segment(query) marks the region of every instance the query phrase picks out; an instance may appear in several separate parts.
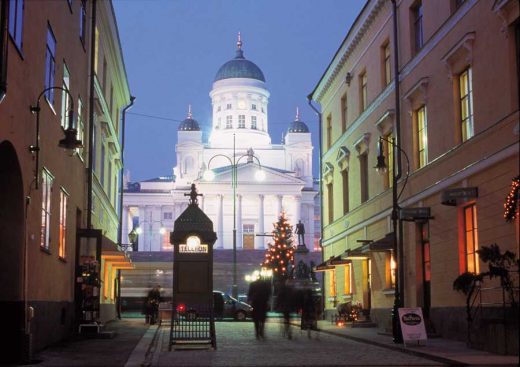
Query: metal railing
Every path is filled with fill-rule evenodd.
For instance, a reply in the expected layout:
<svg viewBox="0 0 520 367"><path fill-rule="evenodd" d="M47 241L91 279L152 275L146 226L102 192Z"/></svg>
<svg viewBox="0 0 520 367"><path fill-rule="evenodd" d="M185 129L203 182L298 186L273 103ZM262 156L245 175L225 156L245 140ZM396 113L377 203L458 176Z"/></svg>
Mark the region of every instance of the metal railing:
<svg viewBox="0 0 520 367"><path fill-rule="evenodd" d="M170 331L170 336L169 351L173 348L180 348L190 346L210 346L216 349L216 341L213 304L182 304L172 309Z"/></svg>

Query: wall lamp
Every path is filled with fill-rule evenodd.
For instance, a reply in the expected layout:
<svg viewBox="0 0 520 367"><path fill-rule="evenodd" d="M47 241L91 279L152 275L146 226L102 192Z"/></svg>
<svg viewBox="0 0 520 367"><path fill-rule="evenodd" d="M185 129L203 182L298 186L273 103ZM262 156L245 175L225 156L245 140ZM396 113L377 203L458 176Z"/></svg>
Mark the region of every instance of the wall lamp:
<svg viewBox="0 0 520 367"><path fill-rule="evenodd" d="M74 127L74 101L72 96L67 89L60 87L53 86L45 89L41 92L37 99L37 102L35 106L30 106L30 112L36 115L36 143L29 146L29 151L35 155L35 185L36 191L39 187L39 180L40 176L39 167L40 137L40 100L42 96L50 90L58 89L67 93L70 101L70 108L68 112L68 126L66 130L64 130L65 138L59 141L58 146L70 151L74 152L76 148L80 148L83 146L81 141L77 139L77 131Z"/></svg>

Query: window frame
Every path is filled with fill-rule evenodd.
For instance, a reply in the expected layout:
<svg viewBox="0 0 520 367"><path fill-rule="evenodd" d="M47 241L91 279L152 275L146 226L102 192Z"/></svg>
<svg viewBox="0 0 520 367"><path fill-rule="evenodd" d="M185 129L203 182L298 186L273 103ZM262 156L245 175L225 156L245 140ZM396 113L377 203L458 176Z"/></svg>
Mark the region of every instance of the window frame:
<svg viewBox="0 0 520 367"><path fill-rule="evenodd" d="M232 115L227 115L226 118L226 124L225 128L228 129L232 129L233 127Z"/></svg>
<svg viewBox="0 0 520 367"><path fill-rule="evenodd" d="M67 243L66 239L67 235L67 219L68 203L69 195L62 186L60 189L60 201L59 224L59 229L58 252L58 256L61 260L65 260L67 254L66 247Z"/></svg>
<svg viewBox="0 0 520 367"><path fill-rule="evenodd" d="M79 23L80 28L79 33L80 40L83 46L85 46L86 38L86 22L87 18L86 13L86 0L80 0Z"/></svg>
<svg viewBox="0 0 520 367"><path fill-rule="evenodd" d="M56 67L56 59L55 61L57 42L53 32L51 26L48 22L47 27L46 52L45 55L45 73L44 88L49 90L45 91L45 98L52 107L54 104L54 89L48 89L54 86ZM48 41L52 41L51 45Z"/></svg>
<svg viewBox="0 0 520 367"><path fill-rule="evenodd" d="M423 5L421 0L420 0L415 2L415 3L411 9L413 17L412 20L413 38L414 52L417 53L424 47L424 37L423 30L424 32L423 23Z"/></svg>
<svg viewBox="0 0 520 367"><path fill-rule="evenodd" d="M242 115L238 115L238 128L240 129L244 129L246 128L245 123L245 115L241 114Z"/></svg>
<svg viewBox="0 0 520 367"><path fill-rule="evenodd" d="M343 215L347 214L350 210L349 195L349 175L348 168L347 168L341 171L342 180L343 196Z"/></svg>
<svg viewBox="0 0 520 367"><path fill-rule="evenodd" d="M257 128L257 116L251 116L251 129L256 130Z"/></svg>
<svg viewBox="0 0 520 367"><path fill-rule="evenodd" d="M50 227L52 204L52 188L54 180L54 176L44 167L42 170L41 181L42 179L41 188L42 197L41 200L41 218L40 241L40 248L45 251L50 252L50 244L51 240L50 233Z"/></svg>
<svg viewBox="0 0 520 367"><path fill-rule="evenodd" d="M388 40L383 44L382 49L382 67L383 79L382 77L383 85L383 89L387 87L391 82L392 78L391 69L391 56L390 43Z"/></svg>
<svg viewBox="0 0 520 367"><path fill-rule="evenodd" d="M422 105L414 112L415 118L416 146L416 154L417 168L422 168L428 164L428 145L427 122L427 109L426 105Z"/></svg>
<svg viewBox="0 0 520 367"><path fill-rule="evenodd" d="M330 224L334 222L334 209L333 190L333 183L331 182L327 184L326 183L327 191L328 215L328 224Z"/></svg>
<svg viewBox="0 0 520 367"><path fill-rule="evenodd" d="M366 70L361 73L359 77L360 89L359 95L360 97L360 113L364 112L366 110L368 103L368 94L367 85L368 83L367 74Z"/></svg>
<svg viewBox="0 0 520 367"><path fill-rule="evenodd" d="M340 101L341 107L340 105L341 111L341 120L342 134L346 132L347 128L348 119L347 112L348 114L347 97L347 93L344 93Z"/></svg>
<svg viewBox="0 0 520 367"><path fill-rule="evenodd" d="M23 24L24 16L25 0L6 0L10 1L8 19L9 23L8 32L11 38L17 49L21 52L23 48Z"/></svg>
<svg viewBox="0 0 520 367"><path fill-rule="evenodd" d="M349 263L344 265L344 280L343 278L344 284L344 295L352 295L352 289L353 291L352 282L352 265L353 264Z"/></svg>
<svg viewBox="0 0 520 367"><path fill-rule="evenodd" d="M358 158L359 159L360 175L360 193L361 205L369 200L369 181L368 174L369 176L368 169L368 152L363 152L365 153L360 154Z"/></svg>
<svg viewBox="0 0 520 367"><path fill-rule="evenodd" d="M461 141L464 142L470 139L475 135L474 128L473 94L473 86L472 67L468 65L458 76L458 89L460 121ZM466 110L466 114L464 114L465 108Z"/></svg>
<svg viewBox="0 0 520 367"><path fill-rule="evenodd" d="M480 272L479 257L477 251L479 249L478 236L478 219L476 203L471 203L462 207L462 226L464 261L464 269L466 272L470 272L478 274ZM470 214L471 223L468 223L468 214ZM471 237L471 242L467 240ZM470 250L469 247L473 247Z"/></svg>
<svg viewBox="0 0 520 367"><path fill-rule="evenodd" d="M330 149L332 145L332 116L333 115L329 114L326 119L326 143L327 149Z"/></svg>
<svg viewBox="0 0 520 367"><path fill-rule="evenodd" d="M68 129L68 116L67 112L69 111L70 107L70 99L69 95L70 91L70 72L65 62L63 63L63 67L62 88L65 90L62 90L61 118L61 125L63 129Z"/></svg>

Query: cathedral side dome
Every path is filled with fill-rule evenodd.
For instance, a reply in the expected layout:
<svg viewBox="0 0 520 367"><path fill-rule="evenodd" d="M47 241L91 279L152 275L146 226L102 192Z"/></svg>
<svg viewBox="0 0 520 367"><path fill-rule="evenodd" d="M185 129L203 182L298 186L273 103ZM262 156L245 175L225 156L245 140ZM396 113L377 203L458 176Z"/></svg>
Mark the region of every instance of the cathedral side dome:
<svg viewBox="0 0 520 367"><path fill-rule="evenodd" d="M296 112L296 117L294 121L290 124L288 128L287 133L309 133L309 129L305 122L301 121L300 122L299 112L298 108Z"/></svg>
<svg viewBox="0 0 520 367"><path fill-rule="evenodd" d="M265 82L265 78L263 72L256 64L249 60L245 59L240 38L237 43L237 48L236 55L234 59L230 60L221 66L216 74L214 81L226 79L239 78L244 78L260 80L260 81Z"/></svg>
<svg viewBox="0 0 520 367"><path fill-rule="evenodd" d="M195 119L193 119L191 111L191 104L189 107L189 111L186 119L181 122L178 127L178 131L200 131L200 127L198 123Z"/></svg>

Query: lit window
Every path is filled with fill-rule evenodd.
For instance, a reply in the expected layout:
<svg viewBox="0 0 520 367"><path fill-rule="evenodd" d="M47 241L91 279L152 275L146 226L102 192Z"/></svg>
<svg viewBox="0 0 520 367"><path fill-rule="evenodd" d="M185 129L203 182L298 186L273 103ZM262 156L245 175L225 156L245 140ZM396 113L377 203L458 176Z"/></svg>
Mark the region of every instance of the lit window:
<svg viewBox="0 0 520 367"><path fill-rule="evenodd" d="M70 108L70 99L69 95L70 91L70 74L67 66L64 64L63 74L62 87L64 89L62 92L61 115L61 125L65 130L68 126L68 116Z"/></svg>
<svg viewBox="0 0 520 367"><path fill-rule="evenodd" d="M346 264L344 267L344 294L351 294L352 292L352 285L351 268L351 264Z"/></svg>
<svg viewBox="0 0 520 367"><path fill-rule="evenodd" d="M341 120L342 132L343 134L346 130L347 126L347 97L345 93L341 99Z"/></svg>
<svg viewBox="0 0 520 367"><path fill-rule="evenodd" d="M469 68L460 74L459 78L460 100L460 108L462 137L462 141L465 141L469 139L474 135L473 116L472 86L472 70L473 69Z"/></svg>
<svg viewBox="0 0 520 367"><path fill-rule="evenodd" d="M9 7L9 33L18 49L21 50L22 48L22 38L23 18L24 4L24 0L10 0Z"/></svg>
<svg viewBox="0 0 520 367"><path fill-rule="evenodd" d="M239 115L238 118L238 128L245 128L245 115Z"/></svg>
<svg viewBox="0 0 520 367"><path fill-rule="evenodd" d="M422 48L424 43L423 36L423 23L422 25L423 11L422 2L418 1L412 10L413 18L414 42L414 47L415 47L414 51L417 52Z"/></svg>
<svg viewBox="0 0 520 367"><path fill-rule="evenodd" d="M360 77L360 107L362 113L367 107L367 75L365 71Z"/></svg>
<svg viewBox="0 0 520 367"><path fill-rule="evenodd" d="M336 274L335 270L331 270L333 271L328 271L327 273L329 280L329 296L332 297L336 297L337 294L336 289Z"/></svg>
<svg viewBox="0 0 520 367"><path fill-rule="evenodd" d="M384 86L386 86L390 84L391 80L391 72L390 51L390 44L387 42L383 47L383 76Z"/></svg>
<svg viewBox="0 0 520 367"><path fill-rule="evenodd" d="M67 193L62 189L60 191L60 202L59 233L58 256L63 259L66 257L66 246L67 224L67 217L68 197Z"/></svg>
<svg viewBox="0 0 520 367"><path fill-rule="evenodd" d="M41 247L48 250L50 243L50 227L51 205L51 198L53 178L51 174L47 170L43 169L42 172L42 183L41 187L42 197L41 223L40 244Z"/></svg>
<svg viewBox="0 0 520 367"><path fill-rule="evenodd" d="M79 23L80 27L80 39L84 46L85 42L86 30L86 0L81 0L80 3L80 11L79 13L80 19Z"/></svg>
<svg viewBox="0 0 520 367"><path fill-rule="evenodd" d="M477 251L478 249L478 242L477 219L477 212L476 205L472 204L463 208L464 216L464 247L466 259L466 272L479 273L479 259Z"/></svg>
<svg viewBox="0 0 520 367"><path fill-rule="evenodd" d="M257 129L257 117L255 116L251 116L251 129Z"/></svg>
<svg viewBox="0 0 520 367"><path fill-rule="evenodd" d="M45 88L49 88L54 86L55 72L55 64L56 44L56 40L52 31L52 30L49 24L47 31L47 42L46 46L45 67ZM49 89L45 94L45 95L50 104L54 104L54 89Z"/></svg>
<svg viewBox="0 0 520 367"><path fill-rule="evenodd" d="M395 288L396 282L396 264L393 252L391 251L390 251L386 253L386 288Z"/></svg>
<svg viewBox="0 0 520 367"><path fill-rule="evenodd" d="M226 116L226 129L231 129L233 127L232 124L232 117L233 116L230 115Z"/></svg>
<svg viewBox="0 0 520 367"><path fill-rule="evenodd" d="M84 127L83 114L83 110L82 112L83 107L81 98L78 98L77 119L77 126L78 128L77 133L77 137L80 141L84 142ZM79 157L83 159L83 148L77 148L77 150Z"/></svg>
<svg viewBox="0 0 520 367"><path fill-rule="evenodd" d="M423 106L416 111L416 121L417 143L417 160L419 168L424 167L428 162L428 154L427 123L427 117L426 108L427 107Z"/></svg>

